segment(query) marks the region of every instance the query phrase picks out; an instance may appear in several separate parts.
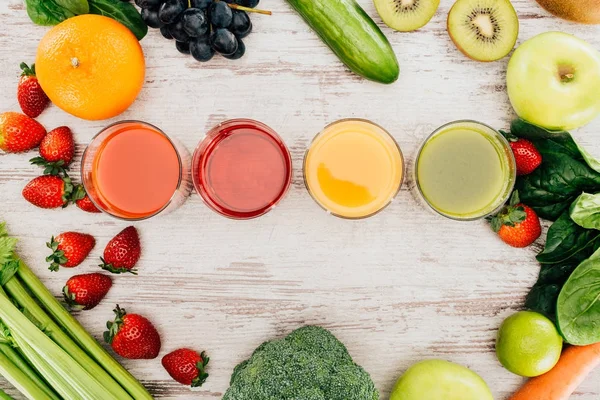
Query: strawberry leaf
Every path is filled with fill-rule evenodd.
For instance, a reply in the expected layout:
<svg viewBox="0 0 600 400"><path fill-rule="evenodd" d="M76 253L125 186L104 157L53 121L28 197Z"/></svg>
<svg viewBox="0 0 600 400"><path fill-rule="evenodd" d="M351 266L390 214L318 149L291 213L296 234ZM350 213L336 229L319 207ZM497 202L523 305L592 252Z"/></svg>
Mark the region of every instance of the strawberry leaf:
<svg viewBox="0 0 600 400"><path fill-rule="evenodd" d="M113 310L116 316L114 321L107 321L107 328L108 330L104 332L103 336L106 343L111 344L114 338L118 333L123 323L123 318L126 314L126 310L119 307L118 303L115 309Z"/></svg>
<svg viewBox="0 0 600 400"><path fill-rule="evenodd" d="M66 284L63 288L63 294L65 302L71 310L75 311L79 311L83 310L86 306L81 305L76 302L76 297L74 293L71 293L67 285Z"/></svg>
<svg viewBox="0 0 600 400"><path fill-rule="evenodd" d="M47 247L51 249L54 252L47 257L46 258L46 262L50 262L49 270L55 272L59 270L60 266L68 262L68 258L64 254L64 250L58 250L58 243L52 235L51 241L46 243Z"/></svg>
<svg viewBox="0 0 600 400"><path fill-rule="evenodd" d="M198 375L192 382L191 387L199 387L203 385L209 376L209 374L205 371L210 359L206 354L207 353L203 351L200 355L201 359L196 366L198 370Z"/></svg>
<svg viewBox="0 0 600 400"><path fill-rule="evenodd" d="M116 267L111 263L106 263L105 259L101 257L100 258L102 262L102 263L98 266L107 271L115 274L130 273L134 275L137 275L137 269L134 268L130 269L125 268L121 267Z"/></svg>
<svg viewBox="0 0 600 400"><path fill-rule="evenodd" d="M35 157L30 159L30 163L44 168L43 174L45 175L62 176L66 176L66 169L65 164L63 160L59 160L54 162L50 162L46 160L42 157Z"/></svg>

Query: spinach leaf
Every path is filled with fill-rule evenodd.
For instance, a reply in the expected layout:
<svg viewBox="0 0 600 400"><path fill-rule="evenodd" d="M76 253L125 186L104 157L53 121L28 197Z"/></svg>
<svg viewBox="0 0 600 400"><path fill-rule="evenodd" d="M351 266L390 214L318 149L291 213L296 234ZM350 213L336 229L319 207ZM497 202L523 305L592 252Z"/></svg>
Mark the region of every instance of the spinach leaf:
<svg viewBox="0 0 600 400"><path fill-rule="evenodd" d="M67 10L76 15L86 14L89 13L89 5L88 0L53 0L57 5ZM44 1L45 3L49 1Z"/></svg>
<svg viewBox="0 0 600 400"><path fill-rule="evenodd" d="M580 226L587 229L591 229L600 230L600 194L594 194L582 193L571 206L570 211L571 219Z"/></svg>
<svg viewBox="0 0 600 400"><path fill-rule="evenodd" d="M558 328L567 342L574 345L586 345L600 342L600 259L594 258L583 262L576 268L563 287L559 295L557 303L557 316Z"/></svg>
<svg viewBox="0 0 600 400"><path fill-rule="evenodd" d="M140 14L133 4L119 0L89 0L90 13L102 15L114 19L129 28L140 41L148 32L148 27L142 19Z"/></svg>
<svg viewBox="0 0 600 400"><path fill-rule="evenodd" d="M511 133L515 135L532 141L542 156L542 164L532 174L518 177L515 187L519 192L522 201L534 209L540 217L555 221L573 202L584 191L595 193L600 191L600 163L579 147L568 132L560 131L552 132L528 123L518 118L511 125Z"/></svg>
<svg viewBox="0 0 600 400"><path fill-rule="evenodd" d="M549 229L544 250L536 257L539 262L543 264L555 264L578 263L590 257L600 246L600 231L596 230L585 229L578 225L571 219L568 209L555 221Z"/></svg>
<svg viewBox="0 0 600 400"><path fill-rule="evenodd" d="M87 0L26 0L26 6L28 15L35 24L47 26L55 25L78 14L79 11L85 11L82 13L87 13L89 9Z"/></svg>
<svg viewBox="0 0 600 400"><path fill-rule="evenodd" d="M577 264L542 264L539 276L537 281L527 296L525 303L525 307L529 309L540 313L546 316L553 321L556 321L556 305L559 294L564 284L577 266Z"/></svg>

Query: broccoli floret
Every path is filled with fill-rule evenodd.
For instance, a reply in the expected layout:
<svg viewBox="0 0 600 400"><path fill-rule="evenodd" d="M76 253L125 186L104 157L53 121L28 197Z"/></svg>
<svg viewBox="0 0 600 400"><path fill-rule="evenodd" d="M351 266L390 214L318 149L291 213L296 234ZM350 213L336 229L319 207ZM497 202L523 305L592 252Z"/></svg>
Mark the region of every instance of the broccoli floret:
<svg viewBox="0 0 600 400"><path fill-rule="evenodd" d="M307 326L294 331L284 338L264 343L255 350L250 359L243 362L236 367L231 377L230 386L222 400L379 400L379 395L368 373L353 362L345 346L326 329L314 326Z"/></svg>

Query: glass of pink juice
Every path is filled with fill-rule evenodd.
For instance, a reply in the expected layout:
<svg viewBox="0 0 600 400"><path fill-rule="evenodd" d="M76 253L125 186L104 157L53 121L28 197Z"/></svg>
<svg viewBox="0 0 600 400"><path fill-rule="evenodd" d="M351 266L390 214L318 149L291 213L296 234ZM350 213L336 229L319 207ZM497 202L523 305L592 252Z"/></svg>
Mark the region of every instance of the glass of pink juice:
<svg viewBox="0 0 600 400"><path fill-rule="evenodd" d="M274 130L260 122L248 119L235 119L221 123L208 132L195 151L193 161L193 179L196 190L211 209L226 217L234 219L249 219L261 216L273 209L285 195L291 183L292 171L291 155L284 143Z"/></svg>
<svg viewBox="0 0 600 400"><path fill-rule="evenodd" d="M84 152L81 166L82 180L87 193L94 204L101 210L115 217L127 220L141 220L178 208L188 197L191 191L190 154L182 145L171 139L157 127L141 121L122 121L107 127L94 137Z"/></svg>

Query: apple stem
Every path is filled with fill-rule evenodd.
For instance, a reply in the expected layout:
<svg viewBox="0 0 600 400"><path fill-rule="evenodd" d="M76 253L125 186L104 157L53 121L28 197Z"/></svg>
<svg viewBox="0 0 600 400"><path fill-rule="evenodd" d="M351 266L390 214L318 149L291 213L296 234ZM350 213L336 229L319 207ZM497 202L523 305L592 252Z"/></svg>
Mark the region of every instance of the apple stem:
<svg viewBox="0 0 600 400"><path fill-rule="evenodd" d="M564 82L569 82L573 80L574 78L574 74L572 73L568 73L563 75L562 74L561 80Z"/></svg>
<svg viewBox="0 0 600 400"><path fill-rule="evenodd" d="M272 15L271 11L256 9L242 6L235 4L229 3L227 4L230 8L242 11L267 15Z"/></svg>

